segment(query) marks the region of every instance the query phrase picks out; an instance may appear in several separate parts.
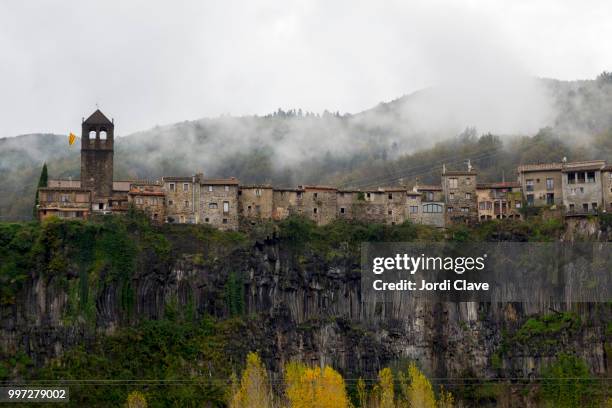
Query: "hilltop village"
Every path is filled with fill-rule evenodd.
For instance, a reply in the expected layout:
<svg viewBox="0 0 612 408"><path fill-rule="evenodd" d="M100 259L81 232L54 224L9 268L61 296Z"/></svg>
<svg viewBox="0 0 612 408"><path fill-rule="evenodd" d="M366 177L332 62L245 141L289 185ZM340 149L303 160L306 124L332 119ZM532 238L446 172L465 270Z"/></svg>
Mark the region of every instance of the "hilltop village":
<svg viewBox="0 0 612 408"><path fill-rule="evenodd" d="M466 169L458 171L442 169L440 185L384 186L374 189L340 189L335 187L306 185L293 188L278 188L268 185L242 185L236 178L210 179L201 174L186 176L165 176L155 181L134 180L118 181L113 180L114 121L107 118L99 109L82 122L81 153L81 180L48 180L47 186L39 188L38 216L40 220L50 217L85 219L96 214L125 213L131 205L146 212L155 223L176 223L209 224L222 230L238 230L243 224L269 220L281 220L293 214L301 214L322 226L336 219L360 220L373 223L400 224L407 220L442 228L453 223L473 223L494 219L520 219L528 208L538 209L566 217L582 217L612 211L612 167L603 161L569 162L561 159L559 163L527 164L518 167L516 181L504 181L491 183L478 183L478 172L468 163Z"/></svg>

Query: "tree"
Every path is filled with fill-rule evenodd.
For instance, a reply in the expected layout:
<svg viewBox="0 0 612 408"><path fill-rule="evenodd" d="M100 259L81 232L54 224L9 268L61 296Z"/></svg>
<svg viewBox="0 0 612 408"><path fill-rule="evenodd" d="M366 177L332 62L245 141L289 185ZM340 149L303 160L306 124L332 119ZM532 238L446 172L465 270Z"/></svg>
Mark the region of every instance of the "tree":
<svg viewBox="0 0 612 408"><path fill-rule="evenodd" d="M145 397L144 394L138 391L132 391L128 396L126 402L126 408L147 408L147 402Z"/></svg>
<svg viewBox="0 0 612 408"><path fill-rule="evenodd" d="M349 407L349 402L344 381L341 375L331 367L326 366L322 369L318 367L311 368L299 362L291 362L286 365L285 370L285 385L286 389L285 393L288 401L291 408L307 408L311 407L324 408L336 408Z"/></svg>
<svg viewBox="0 0 612 408"><path fill-rule="evenodd" d="M427 378L418 368L415 363L411 363L408 369L408 380L411 382L406 386L406 378L402 376L403 382L402 390L409 407L428 408L436 408L436 400L431 383ZM445 394L444 398L448 399Z"/></svg>
<svg viewBox="0 0 612 408"><path fill-rule="evenodd" d="M359 403L359 407L362 408L367 408L367 391L365 381L361 378L359 378L356 386Z"/></svg>
<svg viewBox="0 0 612 408"><path fill-rule="evenodd" d="M36 219L38 216L38 207L37 209L39 202L39 193L38 189L42 187L47 187L48 183L48 176L47 167L46 163L44 163L42 168L37 187L35 198L35 202L33 208L33 217Z"/></svg>
<svg viewBox="0 0 612 408"><path fill-rule="evenodd" d="M248 353L246 361L246 367L243 371L239 387L230 399L229 406L232 408L253 408L270 407L274 406L273 401L271 388L268 380L268 376L264 366L257 353Z"/></svg>
<svg viewBox="0 0 612 408"><path fill-rule="evenodd" d="M562 408L570 408L587 406L593 394L592 381L587 364L581 359L573 355L564 353L560 353L554 363L546 367L542 371L542 376L544 380L542 384L542 391L544 400L552 406Z"/></svg>
<svg viewBox="0 0 612 408"><path fill-rule="evenodd" d="M378 374L378 382L375 387L374 391L375 397L375 406L378 408L395 408L394 382L393 375L390 368L385 368L380 370Z"/></svg>

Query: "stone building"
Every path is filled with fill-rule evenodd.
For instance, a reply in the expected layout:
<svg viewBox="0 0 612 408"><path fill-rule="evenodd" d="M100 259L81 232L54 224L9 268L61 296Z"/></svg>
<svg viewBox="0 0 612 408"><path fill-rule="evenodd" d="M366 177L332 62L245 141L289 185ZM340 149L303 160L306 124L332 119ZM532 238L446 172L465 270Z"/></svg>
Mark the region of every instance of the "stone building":
<svg viewBox="0 0 612 408"><path fill-rule="evenodd" d="M238 208L240 217L249 222L255 222L263 220L271 220L273 211L273 188L269 185L252 185L248 186L240 186L238 193Z"/></svg>
<svg viewBox="0 0 612 408"><path fill-rule="evenodd" d="M563 163L562 170L562 180L563 202L567 216L597 214L602 208L603 204L602 173L606 163L602 160L579 162Z"/></svg>
<svg viewBox="0 0 612 408"><path fill-rule="evenodd" d="M285 188L273 189L273 209L272 216L274 220L282 220L292 215L302 215L304 212L304 190L300 188L295 189Z"/></svg>
<svg viewBox="0 0 612 408"><path fill-rule="evenodd" d="M336 219L337 203L337 189L332 187L322 186L299 186L299 188L303 189L303 197L302 201L303 205L303 214L310 219L319 225L325 225Z"/></svg>
<svg viewBox="0 0 612 408"><path fill-rule="evenodd" d="M409 218L407 215L407 192L406 187L385 187L383 190L386 195L386 214L385 219L387 224L394 225L398 225L403 223Z"/></svg>
<svg viewBox="0 0 612 408"><path fill-rule="evenodd" d="M337 218L342 219L348 220L357 219L355 215L355 206L361 202L365 202L365 195L362 191L345 189L343 190L338 190L337 195Z"/></svg>
<svg viewBox="0 0 612 408"><path fill-rule="evenodd" d="M422 211L421 204L421 194L414 189L406 191L406 207L405 211L407 219L414 223L422 223L421 215Z"/></svg>
<svg viewBox="0 0 612 408"><path fill-rule="evenodd" d="M38 213L40 221L49 217L54 216L61 218L77 218L84 219L88 218L91 212L91 198L92 193L90 189L84 189L77 186L73 187L67 186L56 186L52 187L44 187L39 189L39 208Z"/></svg>
<svg viewBox="0 0 612 408"><path fill-rule="evenodd" d="M562 163L547 163L545 164L529 164L517 166L518 180L522 189L525 205L538 207L543 206L559 206L563 204L562 175Z"/></svg>
<svg viewBox="0 0 612 408"><path fill-rule="evenodd" d="M200 199L199 197L200 214L199 218L201 223L209 224L223 230L237 230L239 226L238 217L238 199L239 181L235 178L227 179L204 179L200 180Z"/></svg>
<svg viewBox="0 0 612 408"><path fill-rule="evenodd" d="M612 212L612 165L607 165L602 171L602 194L604 202L605 207L603 212Z"/></svg>
<svg viewBox="0 0 612 408"><path fill-rule="evenodd" d="M362 199L358 199L353 206L353 217L357 220L368 223L386 223L388 218L387 199L386 193L382 190L367 190L363 191Z"/></svg>
<svg viewBox="0 0 612 408"><path fill-rule="evenodd" d="M200 175L194 175L192 176L168 176L162 178L163 191L166 197L166 212L165 220L169 223L189 223L193 224L198 223L200 191Z"/></svg>
<svg viewBox="0 0 612 408"><path fill-rule="evenodd" d="M166 207L165 192L161 183L155 182L139 181L141 182L134 182L130 184L130 189L128 193L128 204L146 213L154 223L159 224L165 222L166 218L165 211Z"/></svg>
<svg viewBox="0 0 612 408"><path fill-rule="evenodd" d="M424 185L416 184L413 188L420 196L420 212L418 216L419 222L422 224L435 226L439 228L444 228L446 224L446 218L444 194L442 190L442 186L430 185Z"/></svg>
<svg viewBox="0 0 612 408"><path fill-rule="evenodd" d="M476 190L478 206L478 219L481 221L496 219L520 219L521 215L520 210L522 206L522 196L519 182L495 182L493 183L483 183L477 184Z"/></svg>
<svg viewBox="0 0 612 408"><path fill-rule="evenodd" d="M447 223L455 223L459 222L466 223L472 223L478 220L478 214L476 196L476 183L477 173L468 165L467 171L448 171L444 169L442 175L442 190L444 195L446 211L446 219Z"/></svg>

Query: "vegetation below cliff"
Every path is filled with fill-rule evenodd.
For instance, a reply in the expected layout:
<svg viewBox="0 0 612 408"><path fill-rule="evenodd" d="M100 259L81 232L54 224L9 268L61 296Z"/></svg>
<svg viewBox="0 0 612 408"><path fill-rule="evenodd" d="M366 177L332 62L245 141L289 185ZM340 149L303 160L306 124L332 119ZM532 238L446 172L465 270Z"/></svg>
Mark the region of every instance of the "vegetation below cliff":
<svg viewBox="0 0 612 408"><path fill-rule="evenodd" d="M125 217L105 217L89 222L52 220L42 223L0 223L0 380L70 385L72 406L116 406L123 403L131 391L143 393L150 406L224 406L233 391L232 374L241 375L248 352L257 352L268 370L269 381L276 395L284 396L284 368L295 358L309 365L334 367L344 378L348 396L359 407L360 393L366 392L370 402L380 396L380 371L389 366L392 382L399 383L411 362L432 378L433 393L439 399L441 384L464 404L479 405L548 400L556 406L585 406L585 399L595 403L604 399L612 352L612 304L562 305L482 304L418 305L368 322L359 306L359 246L360 242L427 241L545 241L561 239L568 230L559 220L493 221L473 227L457 226L444 232L429 227L407 223L395 226L338 222L320 228L299 216L282 222L259 225L246 232L223 232L199 225L151 226L143 215L133 211ZM547 372L567 379L571 387L547 378ZM395 402L408 395L396 388ZM599 230L610 228L602 218ZM605 234L583 239L607 239ZM364 379L361 392L356 379Z"/></svg>

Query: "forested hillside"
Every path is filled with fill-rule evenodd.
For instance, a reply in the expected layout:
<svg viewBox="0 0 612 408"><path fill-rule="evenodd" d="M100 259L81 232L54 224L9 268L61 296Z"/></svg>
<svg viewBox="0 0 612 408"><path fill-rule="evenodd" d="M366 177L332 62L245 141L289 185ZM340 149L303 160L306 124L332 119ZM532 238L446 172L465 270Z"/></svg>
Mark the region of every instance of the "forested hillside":
<svg viewBox="0 0 612 408"><path fill-rule="evenodd" d="M482 180L514 179L516 164L560 160L564 155L573 160L588 158L610 159L612 132L612 75L605 73L595 80L565 82L553 80L539 80L549 96L553 116L530 134L492 134L486 129L473 128L469 118L458 118L452 125L443 123L451 113L441 99L444 94L434 89L426 89L357 114L322 113L316 114L296 110L278 111L267 116L223 117L181 122L117 138L115 152L115 179L136 178L157 178L163 175L183 175L201 172L210 177L236 177L245 183L272 183L283 187L303 183L320 183L359 187L403 182L412 183L416 177L436 183L442 163L460 167L468 157L481 173ZM66 136L39 134L0 139L0 219L30 218L37 178L44 160L48 163L50 177L79 177L79 142L69 148ZM436 121L436 109L439 105L441 117ZM119 135L122 124L117 123Z"/></svg>

